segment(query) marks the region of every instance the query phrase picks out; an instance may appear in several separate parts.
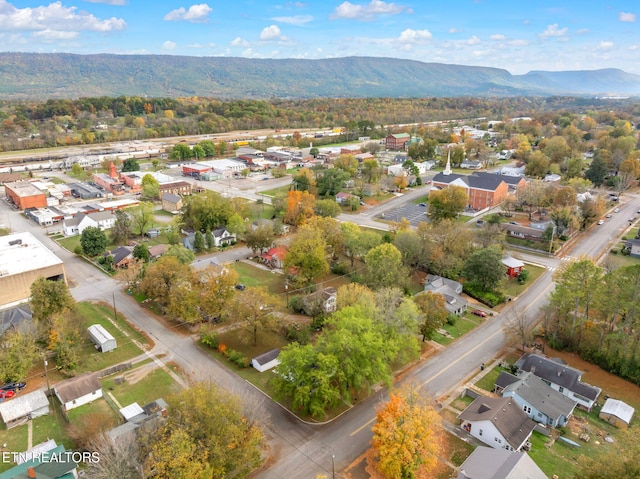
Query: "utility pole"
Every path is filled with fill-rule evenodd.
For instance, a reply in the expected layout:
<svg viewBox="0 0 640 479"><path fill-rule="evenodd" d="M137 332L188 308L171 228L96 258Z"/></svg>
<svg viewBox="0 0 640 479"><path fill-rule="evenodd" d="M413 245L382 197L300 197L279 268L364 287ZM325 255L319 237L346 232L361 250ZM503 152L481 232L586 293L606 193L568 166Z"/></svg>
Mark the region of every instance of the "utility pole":
<svg viewBox="0 0 640 479"><path fill-rule="evenodd" d="M115 293L112 293L113 306L114 314L114 321L118 322L117 321L117 314L115 298Z"/></svg>
<svg viewBox="0 0 640 479"><path fill-rule="evenodd" d="M332 479L335 479L335 455L332 455Z"/></svg>

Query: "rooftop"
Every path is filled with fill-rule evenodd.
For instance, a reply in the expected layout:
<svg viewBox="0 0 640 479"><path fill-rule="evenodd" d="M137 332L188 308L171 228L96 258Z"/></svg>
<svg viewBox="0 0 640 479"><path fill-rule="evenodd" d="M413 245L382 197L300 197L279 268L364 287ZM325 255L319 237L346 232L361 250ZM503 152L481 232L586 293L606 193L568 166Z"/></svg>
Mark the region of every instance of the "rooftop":
<svg viewBox="0 0 640 479"><path fill-rule="evenodd" d="M37 195L43 195L44 193L37 188L30 182L25 180L15 181L17 182L6 183L5 186L13 191L17 196L22 197L27 197Z"/></svg>
<svg viewBox="0 0 640 479"><path fill-rule="evenodd" d="M30 232L22 232L0 237L0 276L5 276L12 275L56 265L61 265L64 263L56 255L42 244Z"/></svg>

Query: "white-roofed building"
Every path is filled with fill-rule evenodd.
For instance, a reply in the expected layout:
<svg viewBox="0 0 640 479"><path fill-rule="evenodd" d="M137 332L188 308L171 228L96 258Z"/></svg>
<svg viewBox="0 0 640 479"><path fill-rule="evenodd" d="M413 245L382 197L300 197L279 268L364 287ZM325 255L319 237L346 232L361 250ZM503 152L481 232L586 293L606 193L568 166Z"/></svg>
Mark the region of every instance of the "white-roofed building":
<svg viewBox="0 0 640 479"><path fill-rule="evenodd" d="M8 429L25 423L34 418L49 414L49 402L43 390L37 390L30 393L18 396L8 401L0 403L0 415Z"/></svg>
<svg viewBox="0 0 640 479"><path fill-rule="evenodd" d="M92 341L100 352L107 352L117 349L117 344L115 339L101 324L94 324L88 327L88 332L90 337Z"/></svg>
<svg viewBox="0 0 640 479"><path fill-rule="evenodd" d="M608 398L605 402L599 414L599 417L620 428L627 428L631 421L635 411L633 407L620 400Z"/></svg>

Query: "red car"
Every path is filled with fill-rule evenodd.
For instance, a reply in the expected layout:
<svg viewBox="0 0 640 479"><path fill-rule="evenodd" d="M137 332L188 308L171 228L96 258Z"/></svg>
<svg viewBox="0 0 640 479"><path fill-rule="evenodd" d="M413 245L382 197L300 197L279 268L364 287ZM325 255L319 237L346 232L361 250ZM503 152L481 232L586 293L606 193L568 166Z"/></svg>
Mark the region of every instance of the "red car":
<svg viewBox="0 0 640 479"><path fill-rule="evenodd" d="M0 390L0 400L9 399L15 396L15 392L12 390Z"/></svg>
<svg viewBox="0 0 640 479"><path fill-rule="evenodd" d="M476 309L477 310L472 310L471 313L472 314L476 315L483 318L487 316L487 315L484 311Z"/></svg>

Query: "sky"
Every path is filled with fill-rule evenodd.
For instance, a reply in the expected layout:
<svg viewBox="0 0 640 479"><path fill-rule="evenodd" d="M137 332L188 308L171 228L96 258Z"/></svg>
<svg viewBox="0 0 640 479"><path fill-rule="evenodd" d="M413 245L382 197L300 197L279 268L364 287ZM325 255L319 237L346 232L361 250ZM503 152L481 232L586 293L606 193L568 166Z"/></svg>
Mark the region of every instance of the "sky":
<svg viewBox="0 0 640 479"><path fill-rule="evenodd" d="M191 3L187 0L63 0L51 2L35 0L0 0L0 51L39 52L138 54L317 59L354 56L393 57L420 61L502 68L516 75L533 70L588 70L613 67L640 75L640 2L636 0L613 1L601 0L452 0L366 1L314 0L295 2L264 0L207 0L203 3Z"/></svg>

